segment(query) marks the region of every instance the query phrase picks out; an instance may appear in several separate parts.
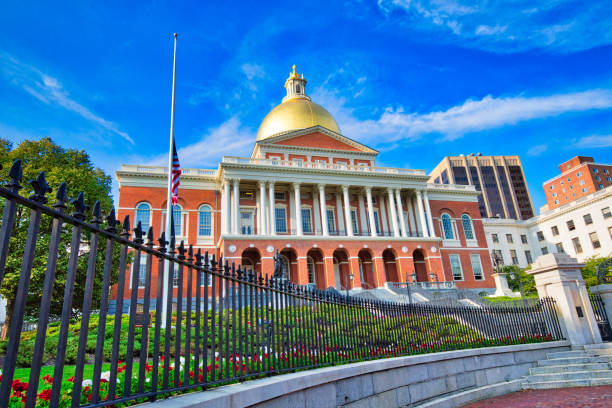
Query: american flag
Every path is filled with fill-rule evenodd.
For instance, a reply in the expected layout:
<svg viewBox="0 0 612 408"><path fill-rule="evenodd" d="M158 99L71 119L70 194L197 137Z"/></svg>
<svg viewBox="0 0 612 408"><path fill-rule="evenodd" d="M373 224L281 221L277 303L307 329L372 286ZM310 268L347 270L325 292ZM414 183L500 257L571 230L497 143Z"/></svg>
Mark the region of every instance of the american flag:
<svg viewBox="0 0 612 408"><path fill-rule="evenodd" d="M176 148L174 141L173 142L173 147L172 170L172 176L171 193L172 205L178 204L178 188L180 184L180 177L181 173L180 164Z"/></svg>

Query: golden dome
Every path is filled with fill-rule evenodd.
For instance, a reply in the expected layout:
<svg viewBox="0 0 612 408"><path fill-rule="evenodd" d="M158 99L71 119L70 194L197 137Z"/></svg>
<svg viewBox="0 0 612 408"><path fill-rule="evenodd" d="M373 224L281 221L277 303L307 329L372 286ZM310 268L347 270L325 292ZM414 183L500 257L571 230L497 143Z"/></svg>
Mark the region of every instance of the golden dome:
<svg viewBox="0 0 612 408"><path fill-rule="evenodd" d="M341 133L340 129L336 121L330 113L324 108L316 103L312 102L305 92L306 80L298 75L294 65L291 73L285 84L287 91L287 95L283 100L283 102L270 111L261 124L257 133L257 141L263 140L284 132L309 128L318 125L339 134Z"/></svg>

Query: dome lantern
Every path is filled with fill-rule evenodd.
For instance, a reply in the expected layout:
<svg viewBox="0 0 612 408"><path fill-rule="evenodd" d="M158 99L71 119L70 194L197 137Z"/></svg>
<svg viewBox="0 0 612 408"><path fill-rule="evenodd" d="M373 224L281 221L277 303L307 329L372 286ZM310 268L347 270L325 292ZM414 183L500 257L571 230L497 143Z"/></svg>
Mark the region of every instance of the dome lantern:
<svg viewBox="0 0 612 408"><path fill-rule="evenodd" d="M282 102L292 99L298 98L310 100L310 97L306 95L305 91L305 87L307 82L302 73L301 77L296 71L296 64L293 65L293 70L290 74L285 83L285 87L287 91L287 95L283 98Z"/></svg>

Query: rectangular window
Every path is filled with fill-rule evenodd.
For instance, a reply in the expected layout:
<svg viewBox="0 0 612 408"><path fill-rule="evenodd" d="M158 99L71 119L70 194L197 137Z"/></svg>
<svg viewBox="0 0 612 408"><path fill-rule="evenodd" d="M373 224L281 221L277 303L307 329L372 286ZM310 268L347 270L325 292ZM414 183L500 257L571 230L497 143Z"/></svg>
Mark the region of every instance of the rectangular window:
<svg viewBox="0 0 612 408"><path fill-rule="evenodd" d="M451 267L453 275L453 280L463 280L463 275L462 268L459 255L455 254L450 254L450 259Z"/></svg>
<svg viewBox="0 0 612 408"><path fill-rule="evenodd" d="M274 194L275 200L280 200L282 201L286 200L286 193L284 192L275 192Z"/></svg>
<svg viewBox="0 0 612 408"><path fill-rule="evenodd" d="M602 209L602 214L605 220L606 219L612 217L612 214L610 210L610 207L606 207Z"/></svg>
<svg viewBox="0 0 612 408"><path fill-rule="evenodd" d="M597 249L601 247L600 242L598 236L596 232L591 232L589 235L592 245L594 249Z"/></svg>
<svg viewBox="0 0 612 408"><path fill-rule="evenodd" d="M302 224L303 232L306 233L313 233L312 226L311 212L310 208L302 208L301 210Z"/></svg>
<svg viewBox="0 0 612 408"><path fill-rule="evenodd" d="M379 234L381 233L380 225L379 214L377 211L374 211L374 219L375 223L376 233Z"/></svg>
<svg viewBox="0 0 612 408"><path fill-rule="evenodd" d="M179 265L175 263L174 266L172 280L173 287L178 287L179 277Z"/></svg>
<svg viewBox="0 0 612 408"><path fill-rule="evenodd" d="M557 226L552 226L551 229L552 235L555 236L559 235L559 231Z"/></svg>
<svg viewBox="0 0 612 408"><path fill-rule="evenodd" d="M498 235L494 233L490 236L492 237L492 242L495 243L499 243Z"/></svg>
<svg viewBox="0 0 612 408"><path fill-rule="evenodd" d="M564 253L564 251L563 244L560 242L555 244L557 252L558 253Z"/></svg>
<svg viewBox="0 0 612 408"><path fill-rule="evenodd" d="M254 215L252 211L240 211L240 215L241 235L250 235L254 234Z"/></svg>
<svg viewBox="0 0 612 408"><path fill-rule="evenodd" d="M524 244L528 244L528 240L526 235L522 234L521 236L520 234L521 242Z"/></svg>
<svg viewBox="0 0 612 408"><path fill-rule="evenodd" d="M569 220L568 222L567 220L567 226L569 231L574 231L575 229L575 225L573 220Z"/></svg>
<svg viewBox="0 0 612 408"><path fill-rule="evenodd" d="M239 196L240 194L240 199L253 199L254 195L253 191L240 191Z"/></svg>
<svg viewBox="0 0 612 408"><path fill-rule="evenodd" d="M355 234L359 232L358 224L357 219L357 211L355 210L351 210L351 219L353 231Z"/></svg>
<svg viewBox="0 0 612 408"><path fill-rule="evenodd" d="M540 241L540 242L544 240L544 235L542 231L538 231L537 234L538 241Z"/></svg>
<svg viewBox="0 0 612 408"><path fill-rule="evenodd" d="M512 262L514 265L518 265L518 259L516 250L510 250L510 254L511 256Z"/></svg>
<svg viewBox="0 0 612 408"><path fill-rule="evenodd" d="M576 238L572 238L572 243L576 254L581 253L583 252L582 247L580 241L578 237L574 237Z"/></svg>
<svg viewBox="0 0 612 408"><path fill-rule="evenodd" d="M284 207L276 207L275 210L275 214L276 232L279 233L287 233L287 229L286 210Z"/></svg>
<svg viewBox="0 0 612 408"><path fill-rule="evenodd" d="M481 255L475 254L471 254L470 257L471 262L475 280L483 280L484 278L481 261L480 256Z"/></svg>
<svg viewBox="0 0 612 408"><path fill-rule="evenodd" d="M533 262L530 250L526 250L525 253L525 257L528 264L531 264Z"/></svg>
<svg viewBox="0 0 612 408"><path fill-rule="evenodd" d="M333 209L327 209L327 220L329 233L336 233L335 213Z"/></svg>
<svg viewBox="0 0 612 408"><path fill-rule="evenodd" d="M146 269L147 255L145 254L141 254L140 259L138 274L138 287L140 288L145 286L146 274Z"/></svg>
<svg viewBox="0 0 612 408"><path fill-rule="evenodd" d="M502 252L503 251L499 250L495 249L497 250L493 250L493 252L497 257L499 259L503 261L503 257Z"/></svg>
<svg viewBox="0 0 612 408"><path fill-rule="evenodd" d="M586 214L582 217L584 218L585 225L589 225L593 223L592 218L590 214Z"/></svg>
<svg viewBox="0 0 612 408"><path fill-rule="evenodd" d="M512 234L506 234L507 242L509 243L513 243L513 239Z"/></svg>
<svg viewBox="0 0 612 408"><path fill-rule="evenodd" d="M544 255L548 254L548 247L542 247L541 250L542 254Z"/></svg>
<svg viewBox="0 0 612 408"><path fill-rule="evenodd" d="M199 216L198 235L201 236L211 236L211 211L204 211L200 210L199 212Z"/></svg>

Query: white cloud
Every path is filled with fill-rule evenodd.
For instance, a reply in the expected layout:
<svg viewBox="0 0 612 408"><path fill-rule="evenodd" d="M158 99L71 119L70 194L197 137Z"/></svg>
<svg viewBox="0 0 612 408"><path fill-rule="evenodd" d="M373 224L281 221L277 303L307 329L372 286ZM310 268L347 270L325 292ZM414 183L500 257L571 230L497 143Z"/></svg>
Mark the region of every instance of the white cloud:
<svg viewBox="0 0 612 408"><path fill-rule="evenodd" d="M536 145L531 147L527 152L527 155L532 156L538 156L545 152L548 148L548 144L539 144L541 145Z"/></svg>
<svg viewBox="0 0 612 408"><path fill-rule="evenodd" d="M265 74L265 72L262 66L257 64L246 63L241 66L241 69L246 76L249 81L254 79L255 78L263 78Z"/></svg>
<svg viewBox="0 0 612 408"><path fill-rule="evenodd" d="M54 104L74 113L110 132L118 135L133 145L134 141L127 133L119 129L116 124L101 117L93 113L90 109L71 98L68 92L64 90L59 80L46 74L34 67L21 62L5 52L0 51L0 73L10 82L15 86L19 87L40 101L49 105Z"/></svg>
<svg viewBox="0 0 612 408"><path fill-rule="evenodd" d="M576 147L585 148L601 148L612 147L612 134L610 135L593 135L584 137L578 140L575 145Z"/></svg>
<svg viewBox="0 0 612 408"><path fill-rule="evenodd" d="M518 51L534 48L549 47L562 51L573 51L586 49L612 43L611 20L609 10L610 4L605 1L596 1L552 0L541 2L534 9L533 2L522 0L495 1L487 0L378 0L378 7L388 19L403 25L410 30L429 31L441 34L446 41L458 40L467 45L503 53ZM404 12L398 17L398 10Z"/></svg>
<svg viewBox="0 0 612 408"><path fill-rule="evenodd" d="M352 108L346 106L346 100L337 96L336 92L318 88L313 95L313 99L330 110L339 123L344 134L376 145L398 141L415 139L432 134L442 135L443 140L457 139L468 133L494 129L530 120L548 118L568 113L612 108L612 90L597 89L579 92L532 97L521 96L507 97L494 97L489 95L479 100L470 99L461 104L444 110L425 113L407 112L402 107L388 108L375 119L359 119Z"/></svg>

